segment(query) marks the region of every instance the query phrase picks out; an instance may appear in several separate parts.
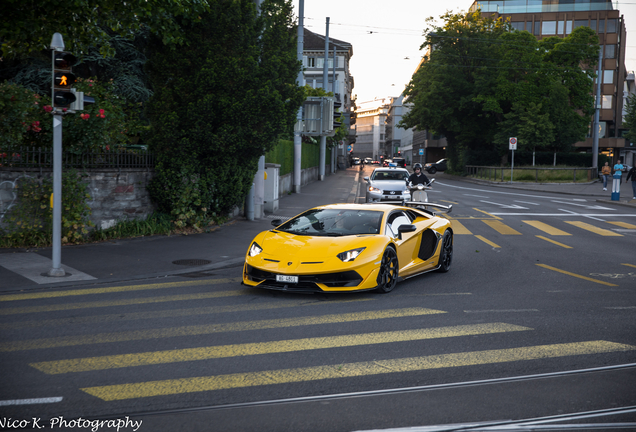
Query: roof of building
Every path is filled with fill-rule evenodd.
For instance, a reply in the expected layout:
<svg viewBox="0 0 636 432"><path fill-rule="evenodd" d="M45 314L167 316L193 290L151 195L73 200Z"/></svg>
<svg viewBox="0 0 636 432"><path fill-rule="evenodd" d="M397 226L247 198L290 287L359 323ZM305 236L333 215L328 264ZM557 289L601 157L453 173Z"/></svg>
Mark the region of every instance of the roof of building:
<svg viewBox="0 0 636 432"><path fill-rule="evenodd" d="M325 46L325 35L320 35L311 31L304 27L303 51L320 51L324 52ZM329 50L332 51L336 46L336 51L348 51L349 55L353 57L353 49L351 43L343 41L330 37L329 38Z"/></svg>

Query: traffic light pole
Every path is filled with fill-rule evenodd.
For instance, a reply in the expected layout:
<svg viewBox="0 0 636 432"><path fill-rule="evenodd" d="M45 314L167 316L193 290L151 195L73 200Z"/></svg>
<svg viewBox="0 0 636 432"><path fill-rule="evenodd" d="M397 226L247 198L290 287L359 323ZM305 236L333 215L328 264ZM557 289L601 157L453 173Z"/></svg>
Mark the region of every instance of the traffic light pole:
<svg viewBox="0 0 636 432"><path fill-rule="evenodd" d="M48 273L49 276L58 277L65 276L65 272L61 265L61 218L62 196L62 115L54 114L53 119L53 196L52 255L52 267Z"/></svg>
<svg viewBox="0 0 636 432"><path fill-rule="evenodd" d="M329 24L330 18L326 17L325 49L324 53L323 76L323 88L325 92L329 92L328 84L329 78L328 69L329 47ZM320 156L319 165L319 180L324 182L325 174L325 168L326 146L326 136L321 134L320 139L320 143L319 152Z"/></svg>
<svg viewBox="0 0 636 432"><path fill-rule="evenodd" d="M294 134L294 193L301 193L301 170L302 148L302 143L301 128L297 127ZM297 58L302 64L303 58L304 34L304 0L299 0L298 29L297 54ZM302 67L298 74L297 83L300 86L304 86L304 76ZM302 124L302 105L297 112L297 124Z"/></svg>
<svg viewBox="0 0 636 432"><path fill-rule="evenodd" d="M62 116L54 107L53 116L53 197L52 244L52 268L48 271L48 276L55 277L61 277L65 276L65 272L61 265L61 220L62 198ZM61 34L55 33L52 39L50 48L55 51L64 51L64 43ZM52 105L54 105L55 97L55 54L53 51L52 56L52 70L53 80L52 85Z"/></svg>

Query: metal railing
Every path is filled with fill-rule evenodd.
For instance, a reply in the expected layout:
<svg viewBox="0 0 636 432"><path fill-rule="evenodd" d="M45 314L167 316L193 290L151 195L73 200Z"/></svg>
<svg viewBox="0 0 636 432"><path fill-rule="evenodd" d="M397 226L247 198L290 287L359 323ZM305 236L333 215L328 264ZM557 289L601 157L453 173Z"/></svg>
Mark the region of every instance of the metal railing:
<svg viewBox="0 0 636 432"><path fill-rule="evenodd" d="M154 168L156 159L154 154L146 150L140 149L119 149L115 150L103 150L78 153L63 151L62 158L63 168L69 168ZM28 147L21 147L6 151L0 148L0 168L53 168L53 150L48 148Z"/></svg>
<svg viewBox="0 0 636 432"><path fill-rule="evenodd" d="M515 167L512 171L511 167L491 166L474 166L466 165L464 171L467 176L498 182L513 181L522 181L547 182L556 181L589 182L598 178L598 169L593 167L544 167L540 166L532 167ZM571 171L570 175L564 175L560 173ZM513 172L514 179L511 179L511 171ZM577 173L579 178L577 180Z"/></svg>

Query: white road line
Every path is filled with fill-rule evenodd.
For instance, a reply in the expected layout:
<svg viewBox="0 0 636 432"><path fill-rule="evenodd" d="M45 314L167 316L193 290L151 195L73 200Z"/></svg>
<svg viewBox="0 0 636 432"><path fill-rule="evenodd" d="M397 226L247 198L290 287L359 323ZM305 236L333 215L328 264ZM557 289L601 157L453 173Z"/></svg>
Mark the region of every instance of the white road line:
<svg viewBox="0 0 636 432"><path fill-rule="evenodd" d="M26 399L10 400L0 401L0 406L21 405L44 404L54 403L58 403L62 401L64 397L51 397L47 398L40 398Z"/></svg>
<svg viewBox="0 0 636 432"><path fill-rule="evenodd" d="M501 206L502 208L521 209L528 209L528 208L513 204L507 205L509 204L505 204L490 202L482 200L480 200L480 202L490 204Z"/></svg>
<svg viewBox="0 0 636 432"><path fill-rule="evenodd" d="M97 278L62 264L61 266L67 275L63 277L50 277L46 275L52 267L52 260L35 253L8 253L6 254L0 254L0 266L5 268L33 281L39 284L48 284L52 283L73 281L92 280Z"/></svg>
<svg viewBox="0 0 636 432"><path fill-rule="evenodd" d="M506 310L464 310L465 313L491 313L496 312L509 313L514 312L512 313L523 312L537 312L540 310L536 309L510 309Z"/></svg>
<svg viewBox="0 0 636 432"><path fill-rule="evenodd" d="M552 202L557 203L565 204L583 207L594 210L616 210L613 208L609 208L597 205L594 205L580 204L564 201L555 200L551 200Z"/></svg>
<svg viewBox="0 0 636 432"><path fill-rule="evenodd" d="M537 203L521 201L517 200L513 201L516 202L517 202L525 204L538 206L542 204Z"/></svg>

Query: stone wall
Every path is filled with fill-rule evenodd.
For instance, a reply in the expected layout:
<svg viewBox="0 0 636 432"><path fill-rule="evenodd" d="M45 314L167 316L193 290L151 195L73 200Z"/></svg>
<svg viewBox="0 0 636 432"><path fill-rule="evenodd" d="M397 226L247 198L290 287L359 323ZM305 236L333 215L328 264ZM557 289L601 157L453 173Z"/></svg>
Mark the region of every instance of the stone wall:
<svg viewBox="0 0 636 432"><path fill-rule="evenodd" d="M82 172L83 180L89 184L89 205L92 211L91 220L97 228L105 229L114 225L121 220L144 219L155 211L155 207L151 201L146 187L153 176L153 171L145 169L114 169L86 170ZM45 177L52 177L52 169L33 169L11 170L7 168L0 168L0 226L7 211L16 203L17 195L16 191L21 181L27 178L39 179ZM293 174L287 174L279 178L279 198L293 190ZM301 177L301 186L306 185L317 180L319 176L318 166L302 170ZM230 216L237 216L242 214L242 209L236 207ZM330 175L327 169L326 175Z"/></svg>
<svg viewBox="0 0 636 432"><path fill-rule="evenodd" d="M111 227L119 220L134 219L143 219L155 211L155 207L151 202L146 187L153 175L153 171L142 169L118 169L87 170L82 172L83 180L88 183L89 205L92 211L91 220L96 227L104 229ZM10 171L6 169L0 169L0 222L4 217L7 211L15 204L17 195L16 190L19 186L20 182L27 178L41 179L45 177L52 178L52 170L28 169L23 169L19 171Z"/></svg>

